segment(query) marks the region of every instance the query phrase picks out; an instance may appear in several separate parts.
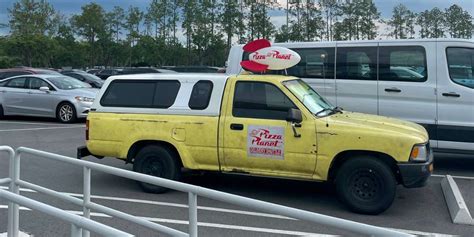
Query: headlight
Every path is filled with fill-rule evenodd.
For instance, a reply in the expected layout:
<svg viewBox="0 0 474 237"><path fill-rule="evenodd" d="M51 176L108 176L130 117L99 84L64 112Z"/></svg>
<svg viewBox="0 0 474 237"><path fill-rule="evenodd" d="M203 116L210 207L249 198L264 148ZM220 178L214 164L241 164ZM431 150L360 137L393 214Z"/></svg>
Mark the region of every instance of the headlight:
<svg viewBox="0 0 474 237"><path fill-rule="evenodd" d="M425 162L428 160L429 156L429 151L426 144L418 144L413 147L411 152L410 155L410 161L417 162Z"/></svg>
<svg viewBox="0 0 474 237"><path fill-rule="evenodd" d="M94 100L94 98L84 97L80 96L76 96L75 98L77 101L84 102L93 102Z"/></svg>

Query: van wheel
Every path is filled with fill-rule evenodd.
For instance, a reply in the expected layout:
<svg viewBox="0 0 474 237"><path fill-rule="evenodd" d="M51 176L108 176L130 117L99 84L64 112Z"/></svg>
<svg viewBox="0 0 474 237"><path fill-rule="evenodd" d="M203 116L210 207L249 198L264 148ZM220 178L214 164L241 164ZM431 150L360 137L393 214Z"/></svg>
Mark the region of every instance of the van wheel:
<svg viewBox="0 0 474 237"><path fill-rule="evenodd" d="M57 106L56 116L59 121L63 123L72 123L77 119L77 115L75 107L71 103L65 102L64 102Z"/></svg>
<svg viewBox="0 0 474 237"><path fill-rule="evenodd" d="M390 207L395 197L396 189L396 178L388 165L374 157L358 157L349 160L342 164L336 175L336 187L339 198L344 203L353 211L358 213L375 215L384 211Z"/></svg>
<svg viewBox="0 0 474 237"><path fill-rule="evenodd" d="M180 176L180 166L178 163L177 158L170 150L165 148L161 146L151 145L153 146L147 146L140 150L137 155L135 159L133 168L135 172L137 172L162 178L173 180L179 180ZM168 191L169 189L164 187L153 185L146 183L142 182L138 182L140 186L145 192L154 193L163 193Z"/></svg>
<svg viewBox="0 0 474 237"><path fill-rule="evenodd" d="M0 105L0 119L3 119L4 117L4 110L2 105Z"/></svg>

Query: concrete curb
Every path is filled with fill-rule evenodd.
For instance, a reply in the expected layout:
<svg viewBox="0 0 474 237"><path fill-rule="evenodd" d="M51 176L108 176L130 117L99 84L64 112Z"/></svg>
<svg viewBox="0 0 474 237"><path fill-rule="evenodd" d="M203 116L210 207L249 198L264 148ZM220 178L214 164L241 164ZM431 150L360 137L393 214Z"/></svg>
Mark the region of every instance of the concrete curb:
<svg viewBox="0 0 474 237"><path fill-rule="evenodd" d="M457 224L461 224L474 225L474 220L473 220L464 200L458 187L451 175L446 175L441 182L441 185L445 198L453 223Z"/></svg>

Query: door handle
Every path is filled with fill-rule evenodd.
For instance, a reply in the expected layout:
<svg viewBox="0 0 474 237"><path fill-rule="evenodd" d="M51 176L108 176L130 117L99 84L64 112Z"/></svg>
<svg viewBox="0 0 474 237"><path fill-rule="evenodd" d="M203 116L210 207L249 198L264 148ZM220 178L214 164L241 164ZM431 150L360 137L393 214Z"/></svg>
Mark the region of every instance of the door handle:
<svg viewBox="0 0 474 237"><path fill-rule="evenodd" d="M448 97L460 97L460 94L458 94L454 92L451 92L447 93L442 93L443 96Z"/></svg>
<svg viewBox="0 0 474 237"><path fill-rule="evenodd" d="M230 127L231 130L243 130L244 126L243 124L231 124Z"/></svg>
<svg viewBox="0 0 474 237"><path fill-rule="evenodd" d="M399 93L402 91L399 89L394 87L392 88L385 88L386 93L387 92L392 92Z"/></svg>

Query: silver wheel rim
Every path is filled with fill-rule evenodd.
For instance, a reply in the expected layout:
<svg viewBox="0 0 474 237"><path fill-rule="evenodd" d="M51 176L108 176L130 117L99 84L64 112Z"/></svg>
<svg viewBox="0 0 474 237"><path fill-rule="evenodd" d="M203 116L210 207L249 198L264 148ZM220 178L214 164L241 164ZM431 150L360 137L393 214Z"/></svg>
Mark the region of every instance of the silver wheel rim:
<svg viewBox="0 0 474 237"><path fill-rule="evenodd" d="M64 105L62 106L61 107L59 113L61 120L66 122L71 120L73 116L74 112L73 113L73 108L69 105Z"/></svg>

